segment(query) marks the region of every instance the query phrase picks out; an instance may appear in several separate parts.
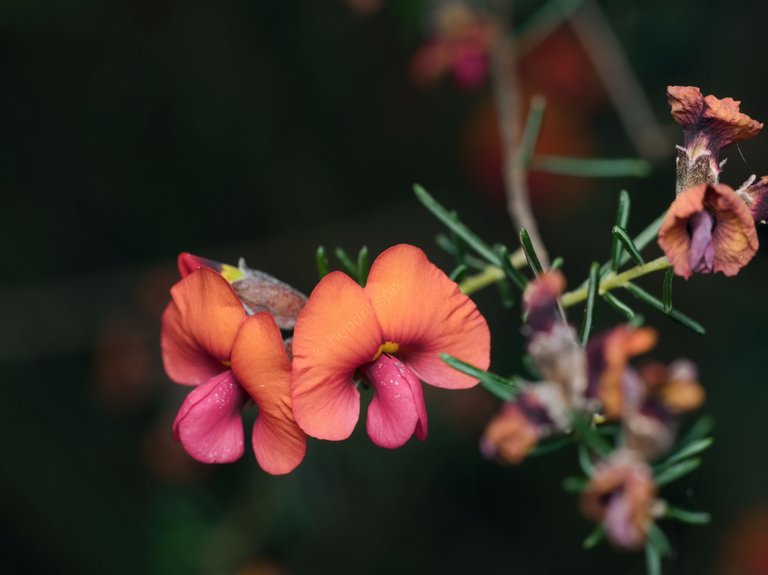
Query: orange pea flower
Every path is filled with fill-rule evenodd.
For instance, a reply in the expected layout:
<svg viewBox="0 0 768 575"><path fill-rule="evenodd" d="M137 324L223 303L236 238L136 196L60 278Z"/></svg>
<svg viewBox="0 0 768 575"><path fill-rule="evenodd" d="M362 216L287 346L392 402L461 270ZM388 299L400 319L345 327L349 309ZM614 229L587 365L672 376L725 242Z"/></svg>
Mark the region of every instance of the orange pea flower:
<svg viewBox="0 0 768 575"><path fill-rule="evenodd" d="M422 440L427 436L427 415L420 381L448 389L472 388L478 381L449 367L438 357L441 352L449 353L482 369L489 366L490 336L486 322L472 301L416 247L402 244L386 250L373 263L364 289L343 272L334 271L323 278L311 294L297 321L293 342L294 361L291 385L294 414L299 425L307 434L321 439L342 440L350 436L359 418L360 396L356 382L366 383L373 388L374 395L368 408L366 426L369 436L379 446L389 448L401 447L413 435Z"/></svg>
<svg viewBox="0 0 768 575"><path fill-rule="evenodd" d="M252 446L259 465L270 474L284 474L293 470L302 460L305 452L305 436L295 423L290 405L290 364L280 332L272 316L264 312L248 317L242 303L224 277L210 269L202 268L188 274L171 289L172 300L163 313L161 343L164 366L169 377L177 383L194 387L181 406L173 425L174 437L194 459L207 463L226 463L240 459L244 450L244 436L241 411L250 398L259 408L252 435Z"/></svg>

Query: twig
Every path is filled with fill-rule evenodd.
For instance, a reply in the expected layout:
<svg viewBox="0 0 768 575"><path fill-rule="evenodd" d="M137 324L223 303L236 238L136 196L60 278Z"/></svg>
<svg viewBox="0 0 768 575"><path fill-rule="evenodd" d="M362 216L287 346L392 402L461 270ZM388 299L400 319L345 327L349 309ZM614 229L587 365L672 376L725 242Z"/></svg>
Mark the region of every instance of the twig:
<svg viewBox="0 0 768 575"><path fill-rule="evenodd" d="M570 22L581 43L589 55L597 72L613 103L628 135L639 154L644 158L657 159L667 155L670 145L664 133L656 120L648 100L619 40L597 2L593 0L586 0L581 7L571 15Z"/></svg>
<svg viewBox="0 0 768 575"><path fill-rule="evenodd" d="M491 52L491 74L499 120L504 156L504 179L507 197L508 212L517 228L525 227L545 269L549 269L549 258L541 238L531 209L527 181L527 168L521 162L520 154L521 134L520 116L521 100L516 64L515 41L509 30L510 10L508 1L499 1L498 34Z"/></svg>

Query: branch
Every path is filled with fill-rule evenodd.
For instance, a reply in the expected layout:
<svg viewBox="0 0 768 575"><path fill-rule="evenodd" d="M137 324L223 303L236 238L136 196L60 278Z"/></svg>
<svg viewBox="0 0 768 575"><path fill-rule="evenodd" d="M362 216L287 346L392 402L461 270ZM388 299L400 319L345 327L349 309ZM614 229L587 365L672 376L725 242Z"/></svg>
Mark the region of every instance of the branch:
<svg viewBox="0 0 768 575"><path fill-rule="evenodd" d="M499 12L498 23L498 35L491 52L491 76L498 113L504 160L504 180L507 198L507 207L511 218L518 229L522 227L526 228L545 269L549 268L549 257L540 236L537 225L531 209L527 181L527 167L523 164L520 152L522 133L522 129L520 121L521 101L516 63L515 41L508 27L510 12L508 2L503 2Z"/></svg>

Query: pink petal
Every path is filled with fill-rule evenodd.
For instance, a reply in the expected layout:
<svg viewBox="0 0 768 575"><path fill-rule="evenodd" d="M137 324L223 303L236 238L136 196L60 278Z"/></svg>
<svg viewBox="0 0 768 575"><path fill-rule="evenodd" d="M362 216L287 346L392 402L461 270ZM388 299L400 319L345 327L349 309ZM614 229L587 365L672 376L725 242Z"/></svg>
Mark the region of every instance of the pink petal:
<svg viewBox="0 0 768 575"><path fill-rule="evenodd" d="M173 424L174 438L179 441L190 456L203 463L230 463L240 458L244 450L244 435L241 417L241 410L249 396L235 379L231 371L227 370L212 378L189 393L178 413Z"/></svg>
<svg viewBox="0 0 768 575"><path fill-rule="evenodd" d="M402 446L414 435L423 440L427 432L427 418L421 385L417 377L406 367L393 357L384 354L363 369L374 390L374 397L369 406L366 425L369 436L377 446L388 448L396 448Z"/></svg>

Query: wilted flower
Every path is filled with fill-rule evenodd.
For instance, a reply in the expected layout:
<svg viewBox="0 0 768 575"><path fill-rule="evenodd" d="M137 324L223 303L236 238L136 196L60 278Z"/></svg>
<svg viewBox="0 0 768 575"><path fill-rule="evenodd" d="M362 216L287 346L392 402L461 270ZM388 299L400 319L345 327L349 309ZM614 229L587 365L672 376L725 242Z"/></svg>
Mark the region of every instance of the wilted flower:
<svg viewBox="0 0 768 575"><path fill-rule="evenodd" d="M174 382L194 387L181 406L173 425L174 436L194 459L207 463L226 463L240 459L244 450L244 437L241 410L250 398L259 408L252 436L252 444L257 461L264 470L273 474L289 473L302 461L305 450L305 436L293 419L290 400L290 365L280 332L272 316L263 312L249 317L231 286L221 275L207 268L203 268L189 274L171 288L172 300L163 314L161 344L165 371Z"/></svg>
<svg viewBox="0 0 768 575"><path fill-rule="evenodd" d="M582 512L587 518L600 522L604 525L607 539L617 547L632 550L639 550L644 546L647 534L654 517L655 498L657 491L650 467L631 451L617 451L606 460L598 464L593 475L581 496L580 505Z"/></svg>
<svg viewBox="0 0 768 575"><path fill-rule="evenodd" d="M713 183L696 185L680 193L672 204L659 230L658 243L672 264L677 275L688 278L694 273L705 273L720 272L732 277L752 259L758 248L758 240L752 213L747 205L732 188L724 184ZM753 194L755 209L762 210L762 191L749 192L745 190L744 194Z"/></svg>
<svg viewBox="0 0 768 575"><path fill-rule="evenodd" d="M379 446L393 448L401 446L413 435L423 440L427 433L427 417L420 380L438 387L457 389L473 387L478 381L451 368L440 359L439 352L449 353L482 369L489 366L490 336L486 322L472 301L415 246L399 245L384 251L374 262L364 288L342 272L333 272L324 277L313 291L297 322L293 342L294 365L292 380L293 407L297 422L308 435L323 439L342 440L350 436L359 418L360 396L355 381L363 381L373 387L374 396L369 405L366 426L369 436Z"/></svg>
<svg viewBox="0 0 768 575"><path fill-rule="evenodd" d="M507 463L514 464L520 463L536 446L540 440L556 432L562 432L568 425L569 416L561 388L554 384L546 382L526 386L516 400L505 403L498 414L492 418L487 426L480 444L481 451L487 458L497 458Z"/></svg>
<svg viewBox="0 0 768 575"><path fill-rule="evenodd" d="M653 362L642 365L628 382L630 389L626 393L628 399L623 418L623 445L637 452L648 459L652 459L670 448L673 441L676 425L674 416L694 410L703 405L705 393L699 382L696 368L690 361L678 360L667 366L661 363Z"/></svg>
<svg viewBox="0 0 768 575"><path fill-rule="evenodd" d="M200 268L207 268L216 271L229 282L250 315L263 311L270 312L280 329L293 329L298 315L306 301L306 296L291 286L264 272L248 268L243 258L240 259L238 266L222 263L183 252L178 258L178 269L182 278Z"/></svg>
<svg viewBox="0 0 768 575"><path fill-rule="evenodd" d="M565 322L558 300L565 288L565 277L558 271L548 271L527 285L523 297L523 308L526 315L526 327L529 337L528 352L544 380L558 384L561 388L565 398L570 404L579 405L585 392L587 379L586 358L584 351L579 344L575 330Z"/></svg>
<svg viewBox="0 0 768 575"><path fill-rule="evenodd" d="M645 353L655 346L657 339L657 333L651 328L634 328L628 325L620 325L612 330L591 339L587 345L588 377L587 396L599 400L605 416L609 419L617 419L622 415L627 390L632 388L628 385L628 378L632 378L633 374L628 368L628 362L631 357Z"/></svg>
<svg viewBox="0 0 768 575"><path fill-rule="evenodd" d="M749 209L755 222L765 224L768 217L768 196L766 193L768 190L768 176L763 176L760 180L755 183L756 177L752 176L747 182L739 188L736 192Z"/></svg>
<svg viewBox="0 0 768 575"><path fill-rule="evenodd" d="M684 147L678 147L677 172L677 195L696 185L717 183L721 169L720 151L732 143L752 138L759 133L763 125L739 111L740 102L729 98L719 99L711 95L704 97L699 88L691 86L669 86L666 92L674 120L684 128Z"/></svg>

